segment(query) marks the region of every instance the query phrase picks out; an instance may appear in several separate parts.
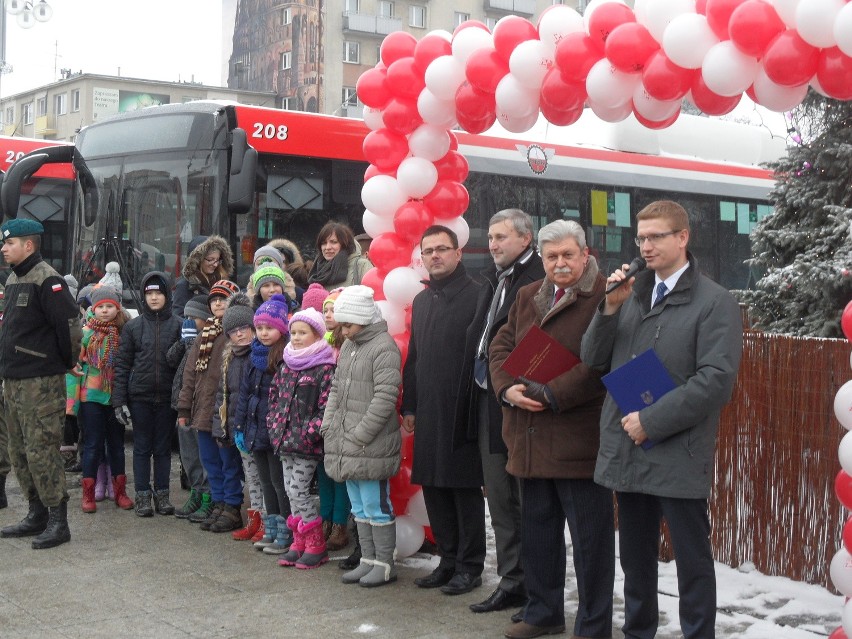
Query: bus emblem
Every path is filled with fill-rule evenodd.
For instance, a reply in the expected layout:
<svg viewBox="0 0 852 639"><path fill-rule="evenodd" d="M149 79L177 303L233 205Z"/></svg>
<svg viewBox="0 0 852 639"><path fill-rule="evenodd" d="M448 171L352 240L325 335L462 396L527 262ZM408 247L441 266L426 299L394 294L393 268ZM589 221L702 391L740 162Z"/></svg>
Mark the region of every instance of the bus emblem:
<svg viewBox="0 0 852 639"><path fill-rule="evenodd" d="M532 172L538 175L545 173L548 167L548 160L553 157L555 153L555 149L545 149L538 145L534 144L529 146L521 145L515 145L519 152L525 157Z"/></svg>

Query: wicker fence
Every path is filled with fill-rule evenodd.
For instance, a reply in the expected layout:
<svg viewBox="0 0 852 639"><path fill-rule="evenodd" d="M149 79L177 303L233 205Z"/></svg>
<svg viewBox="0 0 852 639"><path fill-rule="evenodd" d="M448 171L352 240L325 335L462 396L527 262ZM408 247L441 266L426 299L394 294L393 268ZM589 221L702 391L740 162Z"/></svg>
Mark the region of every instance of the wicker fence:
<svg viewBox="0 0 852 639"><path fill-rule="evenodd" d="M749 560L763 573L829 586L828 565L841 543L841 530L847 514L834 494L834 477L840 469L837 453L840 440L845 432L833 415L833 399L839 387L852 378L849 342L842 340L799 338L745 331L743 358L733 399L723 412L720 426L714 495L711 501L712 539L716 560L735 567Z"/></svg>

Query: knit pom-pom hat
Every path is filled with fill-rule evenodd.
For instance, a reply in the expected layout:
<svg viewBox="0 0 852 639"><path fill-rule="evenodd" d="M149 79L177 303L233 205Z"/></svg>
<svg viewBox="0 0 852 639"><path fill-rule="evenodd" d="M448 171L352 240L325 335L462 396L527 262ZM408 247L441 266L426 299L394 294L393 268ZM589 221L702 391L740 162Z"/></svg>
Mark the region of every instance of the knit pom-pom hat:
<svg viewBox="0 0 852 639"><path fill-rule="evenodd" d="M343 289L335 302L334 311L334 320L340 324L348 323L366 326L381 321L382 317L380 310L374 300L374 292L372 288L361 285L353 285Z"/></svg>
<svg viewBox="0 0 852 639"><path fill-rule="evenodd" d="M271 326L279 330L283 334L289 333L288 312L288 306L286 298L280 294L274 294L265 302L260 305L254 315L254 323L255 327L264 324Z"/></svg>
<svg viewBox="0 0 852 639"><path fill-rule="evenodd" d="M223 317L223 329L226 334L240 327L253 325L253 319L255 314L248 296L243 293L237 293L228 299L228 305Z"/></svg>
<svg viewBox="0 0 852 639"><path fill-rule="evenodd" d="M121 291L123 287L120 275L120 265L116 262L110 262L105 265L106 274L101 279L99 283L103 286L107 286L112 288L117 291Z"/></svg>
<svg viewBox="0 0 852 639"><path fill-rule="evenodd" d="M303 294L301 305L303 309L308 308L314 309L321 313L322 311L324 301L330 293L320 284L314 281Z"/></svg>
<svg viewBox="0 0 852 639"><path fill-rule="evenodd" d="M91 308L94 309L102 304L109 303L119 308L121 307L121 294L112 287L105 285L99 285L93 288L89 295L89 298L91 302Z"/></svg>
<svg viewBox="0 0 852 639"><path fill-rule="evenodd" d="M321 313L313 308L303 308L303 309L294 314L290 319L290 325L298 321L308 324L318 336L323 337L327 329Z"/></svg>

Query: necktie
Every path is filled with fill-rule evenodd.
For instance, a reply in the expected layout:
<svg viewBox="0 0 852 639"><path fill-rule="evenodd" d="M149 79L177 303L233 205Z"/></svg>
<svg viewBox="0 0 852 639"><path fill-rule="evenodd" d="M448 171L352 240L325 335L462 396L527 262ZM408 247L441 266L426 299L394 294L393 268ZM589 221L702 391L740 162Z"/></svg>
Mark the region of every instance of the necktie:
<svg viewBox="0 0 852 639"><path fill-rule="evenodd" d="M559 288L556 292L553 306L556 306L558 303L566 293L565 289Z"/></svg>
<svg viewBox="0 0 852 639"><path fill-rule="evenodd" d="M655 301L653 305L654 307L661 302L664 298L668 290L667 286L664 282L660 282L656 288L656 294Z"/></svg>

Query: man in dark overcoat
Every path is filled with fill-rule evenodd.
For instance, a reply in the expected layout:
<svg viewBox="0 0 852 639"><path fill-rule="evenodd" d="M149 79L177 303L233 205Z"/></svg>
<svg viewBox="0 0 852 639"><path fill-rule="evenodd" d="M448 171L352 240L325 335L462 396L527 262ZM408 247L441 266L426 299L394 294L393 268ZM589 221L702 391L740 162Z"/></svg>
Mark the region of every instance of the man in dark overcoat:
<svg viewBox="0 0 852 639"><path fill-rule="evenodd" d="M486 550L482 466L476 439L459 444L454 441L456 397L464 363L465 328L473 321L479 288L462 265L457 235L448 227L432 226L424 232L420 244L423 263L429 274L425 289L413 301L409 351L403 373L403 428L415 434L411 482L422 486L427 513L441 557L439 565L430 575L415 579L415 584L423 588L439 588L448 595L467 593L480 585Z"/></svg>

